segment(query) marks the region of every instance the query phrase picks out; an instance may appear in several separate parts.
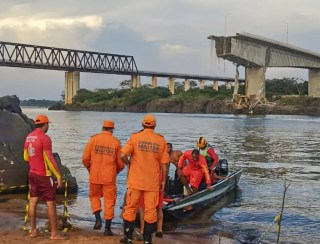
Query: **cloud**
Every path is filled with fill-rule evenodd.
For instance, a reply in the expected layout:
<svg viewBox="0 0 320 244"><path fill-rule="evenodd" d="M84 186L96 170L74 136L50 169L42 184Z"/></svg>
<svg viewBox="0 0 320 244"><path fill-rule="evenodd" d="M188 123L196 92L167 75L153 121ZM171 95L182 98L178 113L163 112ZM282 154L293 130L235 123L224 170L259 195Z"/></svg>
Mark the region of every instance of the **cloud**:
<svg viewBox="0 0 320 244"><path fill-rule="evenodd" d="M74 49L131 55L135 58L139 70L147 70L235 77L235 67L227 61L223 61L211 56L211 43L206 37L210 35L233 35L243 31L285 42L287 29L289 43L312 51L320 51L318 43L320 36L319 15L320 1L312 0L299 0L285 1L267 0L263 2L252 0L244 0L240 2L235 0L221 1L195 0L164 0L160 1L140 0L115 1L111 0L98 1L82 0L42 0L24 1L13 0L9 1L0 1L0 8L5 11L0 11L0 40L13 42ZM51 86L50 95L60 98L61 90L64 82L63 73L53 73L49 71L42 71L37 79L37 70L26 72L22 69L12 68L4 71L0 68L2 87L8 89L14 85L17 92L24 95L42 98L44 92L38 91L27 93L23 86L17 84L26 84L20 80L27 80L42 87L43 78L42 74L48 73L49 80L54 83L60 78L59 87ZM118 81L129 77L89 74L81 74L81 86L90 89L100 86L118 87ZM291 76L293 70L283 69L277 69L268 72L267 76ZM297 72L293 73L306 79L305 72ZM4 79L3 73L10 79ZM240 72L243 78L244 72Z"/></svg>
<svg viewBox="0 0 320 244"><path fill-rule="evenodd" d="M83 26L89 28L102 28L102 18L99 16L82 16L84 17L62 18L43 18L45 19L37 18L8 18L0 20L0 29L5 28L11 28L17 30L26 29L28 30L37 29L41 31L45 31L49 29L56 28L72 28L76 26Z"/></svg>
<svg viewBox="0 0 320 244"><path fill-rule="evenodd" d="M183 45L175 44L166 44L162 46L161 47L162 52L172 55L174 55L178 54L185 53L189 52L191 50L189 50L185 47Z"/></svg>

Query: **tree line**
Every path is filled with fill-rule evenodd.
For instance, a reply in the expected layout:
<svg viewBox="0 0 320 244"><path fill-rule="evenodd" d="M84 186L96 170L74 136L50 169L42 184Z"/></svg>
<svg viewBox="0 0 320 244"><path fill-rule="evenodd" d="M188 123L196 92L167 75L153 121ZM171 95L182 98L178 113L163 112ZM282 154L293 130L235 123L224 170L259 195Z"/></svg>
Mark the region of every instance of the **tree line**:
<svg viewBox="0 0 320 244"><path fill-rule="evenodd" d="M96 89L92 91L85 89L80 89L77 93L73 100L73 105L85 106L94 104L101 105L106 104L114 106L128 106L142 103L146 103L156 99L194 100L203 98L222 99L227 99L232 97L234 87L228 90L224 84L220 85L218 91L213 90L212 86L205 86L204 89L199 89L197 81L190 81L190 85L191 89L185 92L183 82L175 82L175 93L173 96L167 87L163 87L161 86L154 88L147 84L138 88L132 89L130 80L125 80L120 83L120 88L116 89L112 88L104 89ZM298 95L303 96L308 94L308 82L295 78L285 78L281 79L276 79L266 80L266 85L265 90L267 99L270 101L276 100L285 95ZM240 84L238 92L240 94L245 94L245 89L244 84Z"/></svg>
<svg viewBox="0 0 320 244"><path fill-rule="evenodd" d="M57 103L57 101L51 100L41 99L43 100L32 99L28 99L30 100L21 100L20 103L21 106L28 106L45 107L49 107L56 103Z"/></svg>

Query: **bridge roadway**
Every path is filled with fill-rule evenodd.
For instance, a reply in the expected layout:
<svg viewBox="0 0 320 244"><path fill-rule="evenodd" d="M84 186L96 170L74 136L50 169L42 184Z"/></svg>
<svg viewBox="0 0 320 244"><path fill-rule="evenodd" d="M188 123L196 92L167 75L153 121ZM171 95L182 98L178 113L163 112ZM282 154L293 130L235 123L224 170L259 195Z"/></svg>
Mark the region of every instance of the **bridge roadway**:
<svg viewBox="0 0 320 244"><path fill-rule="evenodd" d="M320 54L288 44L267 38L248 33L238 33L234 36L225 37L223 36L210 36L207 38L215 41L216 53L218 57L228 60L237 65L246 67L245 68L246 97L254 96L260 99L265 99L265 72L268 67L284 67L303 68L309 70L308 91L308 96L320 97Z"/></svg>
<svg viewBox="0 0 320 244"><path fill-rule="evenodd" d="M214 81L214 89L217 90L219 81L227 82L228 88L231 88L231 83L235 78L211 76L194 75L188 74L138 70L133 56L106 53L94 52L79 50L42 46L7 42L0 41L0 66L54 70L59 70L66 71L65 78L65 103L72 103L72 99L76 93L80 88L80 72L100 73L120 75L131 75L132 87L138 87L141 85L140 80L140 76L147 76L152 77L152 87L157 87L157 77L164 77L169 79L169 89L174 95L174 79L185 79L185 90L190 89L190 79L194 79L199 80L200 85L200 89L204 89L204 81ZM244 82L244 79L237 79L236 82Z"/></svg>
<svg viewBox="0 0 320 244"><path fill-rule="evenodd" d="M166 72L148 71L144 71L140 70L142 71L138 71L138 75L142 76L146 76L151 77L153 76L165 78L169 78L171 77L183 79L203 80L210 81L223 81L228 82L234 80L234 78L226 77L210 76L198 75L192 74L172 73ZM246 80L242 79L239 79L239 82L243 82Z"/></svg>

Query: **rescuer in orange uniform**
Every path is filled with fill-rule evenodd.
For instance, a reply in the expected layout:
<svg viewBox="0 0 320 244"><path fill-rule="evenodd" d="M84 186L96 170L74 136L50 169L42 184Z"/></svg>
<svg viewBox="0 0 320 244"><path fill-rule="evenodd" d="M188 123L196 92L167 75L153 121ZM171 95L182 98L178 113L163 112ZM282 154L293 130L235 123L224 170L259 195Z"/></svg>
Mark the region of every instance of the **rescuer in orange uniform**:
<svg viewBox="0 0 320 244"><path fill-rule="evenodd" d="M136 212L139 207L141 197L144 197L145 212L144 219L145 224L143 233L144 243L152 243L152 234L156 226L157 218L157 213L156 208L158 204L159 192L164 190L166 179L167 179L169 158L167 151L167 147L165 139L160 135L154 132L154 129L156 125L156 118L152 115L147 115L143 117L142 125L144 129L136 133L133 133L121 151L121 157L124 163L130 166L127 182L126 205L124 209L123 217L124 221L124 238L119 242L128 244L132 243L132 236L134 229L134 222L136 218ZM163 176L161 184L159 181L161 170ZM130 162L128 159L130 156Z"/></svg>
<svg viewBox="0 0 320 244"><path fill-rule="evenodd" d="M59 235L57 228L56 199L56 190L53 184L52 175L56 176L57 182L57 186L58 188L62 186L62 181L60 172L52 153L52 143L50 137L46 133L49 127L49 118L45 115L38 115L35 120L35 130L26 137L24 147L24 160L29 162L30 169L28 174L30 199L29 202L29 208L28 212L30 220L30 237L37 237L39 233L36 226L36 214L37 206L40 196L47 204L48 214L51 230L51 234L50 239L55 240L62 240L66 237Z"/></svg>
<svg viewBox="0 0 320 244"><path fill-rule="evenodd" d="M100 213L102 211L100 198L104 197L104 219L106 219L104 236L111 236L114 234L111 230L111 222L114 217L114 208L116 200L116 177L119 172L124 169L124 165L121 159L121 143L117 138L113 136L114 122L106 119L103 123L102 133L92 136L85 148L82 160L84 165L88 170L90 177L89 176L90 186L89 195L93 213L96 219L93 229L101 229L102 223Z"/></svg>
<svg viewBox="0 0 320 244"><path fill-rule="evenodd" d="M163 233L162 229L163 225L163 211L162 209L163 207L164 191L159 191L159 197L157 207L157 220L156 237L162 238L163 237ZM140 232L143 236L144 230L144 208L145 208L144 204L144 200L143 195L140 202L139 210L140 216ZM162 182L162 176L160 173L160 182Z"/></svg>
<svg viewBox="0 0 320 244"><path fill-rule="evenodd" d="M188 194L191 194L197 192L199 186L204 176L206 181L207 187L207 189L214 189L211 185L211 180L206 160L204 156L200 154L198 149L193 149L195 150L186 150L180 158L178 164L178 174L180 175L180 179L183 184L187 188ZM185 161L188 161L188 164L184 167ZM192 191L190 188L188 184L188 180L190 184L192 189Z"/></svg>

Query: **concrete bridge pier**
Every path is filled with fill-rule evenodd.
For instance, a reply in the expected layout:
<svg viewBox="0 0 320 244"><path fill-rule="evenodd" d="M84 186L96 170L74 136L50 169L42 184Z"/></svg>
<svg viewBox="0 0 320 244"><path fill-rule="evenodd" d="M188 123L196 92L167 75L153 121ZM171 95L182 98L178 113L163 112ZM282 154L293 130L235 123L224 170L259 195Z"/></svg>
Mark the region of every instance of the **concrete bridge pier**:
<svg viewBox="0 0 320 244"><path fill-rule="evenodd" d="M152 76L152 88L156 88L157 86L157 77L156 76Z"/></svg>
<svg viewBox="0 0 320 244"><path fill-rule="evenodd" d="M256 68L246 68L245 71L245 96L250 97L251 95L255 95L257 99L265 99L265 67L260 67Z"/></svg>
<svg viewBox="0 0 320 244"><path fill-rule="evenodd" d="M186 91L190 90L190 80L189 79L185 79L184 84L184 91Z"/></svg>
<svg viewBox="0 0 320 244"><path fill-rule="evenodd" d="M213 84L213 89L214 91L218 91L219 87L219 85L218 81L214 81Z"/></svg>
<svg viewBox="0 0 320 244"><path fill-rule="evenodd" d="M232 88L231 82L229 81L227 81L226 84L226 89L229 90Z"/></svg>
<svg viewBox="0 0 320 244"><path fill-rule="evenodd" d="M65 104L72 104L74 96L78 93L77 92L80 88L80 72L76 71L67 71L69 72L65 72Z"/></svg>
<svg viewBox="0 0 320 244"><path fill-rule="evenodd" d="M137 88L141 86L141 77L138 75L132 75L131 78L131 88Z"/></svg>
<svg viewBox="0 0 320 244"><path fill-rule="evenodd" d="M308 85L308 96L313 97L320 97L320 70L318 69L309 69L309 75L308 73L309 78Z"/></svg>
<svg viewBox="0 0 320 244"><path fill-rule="evenodd" d="M174 81L175 79L171 77L167 80L169 80L169 91L172 93L170 94L174 94Z"/></svg>
<svg viewBox="0 0 320 244"><path fill-rule="evenodd" d="M200 90L204 90L205 84L205 80L199 80L199 88Z"/></svg>
<svg viewBox="0 0 320 244"><path fill-rule="evenodd" d="M235 94L233 95L238 94L239 87L239 83L238 76L235 77L234 89L233 94Z"/></svg>

